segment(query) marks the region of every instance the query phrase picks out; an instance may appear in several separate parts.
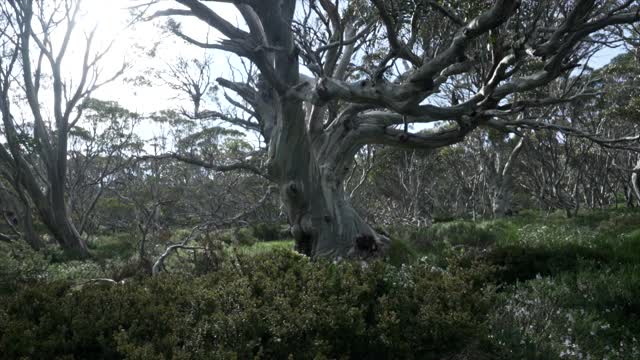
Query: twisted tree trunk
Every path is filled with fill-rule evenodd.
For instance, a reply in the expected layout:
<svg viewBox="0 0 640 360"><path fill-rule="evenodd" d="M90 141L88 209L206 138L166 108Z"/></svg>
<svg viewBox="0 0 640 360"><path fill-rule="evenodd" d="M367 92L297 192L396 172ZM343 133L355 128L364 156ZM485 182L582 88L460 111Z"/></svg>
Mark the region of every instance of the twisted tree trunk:
<svg viewBox="0 0 640 360"><path fill-rule="evenodd" d="M67 207L65 202L56 202L52 201L51 203L36 203L36 207L42 221L56 241L64 249L72 255L82 258L90 256L86 243L75 227L68 213Z"/></svg>
<svg viewBox="0 0 640 360"><path fill-rule="evenodd" d="M278 119L277 124L273 131L270 146L269 174L279 186L281 199L286 209L297 251L312 257L345 258L366 258L384 253L388 239L374 231L353 208L344 189L343 183L359 146L355 145L345 149L335 141L344 137L346 132L339 129L334 130L330 136L310 136L306 128L303 104L299 101L282 102L280 114L288 120Z"/></svg>
<svg viewBox="0 0 640 360"><path fill-rule="evenodd" d="M318 167L317 163L312 163L308 166L314 169L315 175L310 177L298 177L283 182L281 186L281 198L285 205L298 251L312 257L346 258L345 257L365 258L383 253L388 243L388 239L374 231L355 210L345 195L342 185L342 179L336 178L335 174L316 172Z"/></svg>

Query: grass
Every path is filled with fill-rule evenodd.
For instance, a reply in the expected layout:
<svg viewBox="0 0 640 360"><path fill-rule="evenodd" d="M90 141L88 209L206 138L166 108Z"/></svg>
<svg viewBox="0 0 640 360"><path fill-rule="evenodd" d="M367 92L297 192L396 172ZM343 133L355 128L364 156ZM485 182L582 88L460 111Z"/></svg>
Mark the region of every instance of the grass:
<svg viewBox="0 0 640 360"><path fill-rule="evenodd" d="M251 255L256 255L271 252L279 249L292 250L294 245L293 240L278 240L276 241L262 242L258 242L252 245L248 246L240 246L238 249L240 253Z"/></svg>
<svg viewBox="0 0 640 360"><path fill-rule="evenodd" d="M112 235L102 235L94 237L88 242L88 246L93 257L97 259L113 259L111 258L127 259L133 256L136 251L136 236L131 236L131 234L125 233L120 233Z"/></svg>

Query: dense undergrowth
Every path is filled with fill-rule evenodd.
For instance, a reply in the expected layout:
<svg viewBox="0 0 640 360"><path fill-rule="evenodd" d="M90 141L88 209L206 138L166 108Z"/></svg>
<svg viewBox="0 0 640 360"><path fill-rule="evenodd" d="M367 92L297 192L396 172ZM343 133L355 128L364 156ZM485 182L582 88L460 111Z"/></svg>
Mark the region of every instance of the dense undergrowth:
<svg viewBox="0 0 640 360"><path fill-rule="evenodd" d="M314 261L291 252L291 241L258 242L238 233L227 234L233 246L222 247L214 268L204 253L195 258L185 253L172 258L167 272L153 278L136 271L135 248L124 235L99 238L92 244L93 260L71 262L53 248L39 254L22 247L3 248L0 263L0 352L3 358L115 358L152 359L271 358L560 359L640 359L640 212L612 211L586 213L572 219L528 213L510 219L477 222L452 221L421 229L401 228L389 229L395 239L387 259L363 265L359 263ZM116 284L88 280L105 277L126 281Z"/></svg>

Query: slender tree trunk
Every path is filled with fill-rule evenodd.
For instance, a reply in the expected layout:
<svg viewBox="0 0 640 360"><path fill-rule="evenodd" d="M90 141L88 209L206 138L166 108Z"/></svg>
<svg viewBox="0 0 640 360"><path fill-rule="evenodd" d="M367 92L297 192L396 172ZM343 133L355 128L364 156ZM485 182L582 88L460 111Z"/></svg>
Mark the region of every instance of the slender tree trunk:
<svg viewBox="0 0 640 360"><path fill-rule="evenodd" d="M626 207L629 208L634 208L634 198L633 189L625 184L624 183L623 188L623 189L625 197Z"/></svg>
<svg viewBox="0 0 640 360"><path fill-rule="evenodd" d="M12 209L13 215L9 218L5 213L5 219L12 230L16 235L24 239L31 248L37 251L41 249L44 245L41 238L39 236L35 231L33 224L33 213L31 204L28 198L25 194L20 184L15 182L13 188L17 196L16 201L11 201L12 198L2 198L3 205L7 208ZM6 194L9 194L9 190L0 185L0 189ZM17 229L20 225L21 230ZM17 215L21 212L21 216Z"/></svg>
<svg viewBox="0 0 640 360"><path fill-rule="evenodd" d="M49 205L49 211L44 211L45 214L49 214L49 219L45 222L56 239L63 247L67 251L73 255L82 258L89 257L89 252L85 241L77 230L71 219L71 215L67 203L65 195L66 164L67 160L66 155L66 135L60 135L59 138L62 143L58 145L64 147L64 151L59 150L58 158L55 164L49 171L50 191L47 193Z"/></svg>
<svg viewBox="0 0 640 360"><path fill-rule="evenodd" d="M513 213L512 203L513 191L513 165L523 146L524 140L522 136L510 154L508 159L499 175L499 184L494 194L492 205L493 213L495 217L502 217Z"/></svg>
<svg viewBox="0 0 640 360"><path fill-rule="evenodd" d="M492 197L492 211L495 218L503 217L507 215L511 212L511 185L503 180L497 188L494 193Z"/></svg>
<svg viewBox="0 0 640 360"><path fill-rule="evenodd" d="M636 165L633 170L632 176L631 177L631 181L638 204L640 205L640 176L639 178L638 174L640 171L640 161L639 159Z"/></svg>
<svg viewBox="0 0 640 360"><path fill-rule="evenodd" d="M32 209L30 205L25 204L24 209L23 222L22 226L23 230L23 235L27 243L35 250L40 250L44 245L41 238L36 232L34 228L33 219Z"/></svg>
<svg viewBox="0 0 640 360"><path fill-rule="evenodd" d="M28 244L36 251L41 249L44 245L41 238L36 232L34 228L33 217L33 209L29 200L19 183L16 183L14 187L22 204L23 212L22 229L23 227L23 236Z"/></svg>
<svg viewBox="0 0 640 360"><path fill-rule="evenodd" d="M67 251L71 252L72 254L81 258L89 257L89 252L86 243L76 229L74 225L67 216L61 216L60 218L56 218L56 224L53 230L50 226L50 230L55 231L54 235Z"/></svg>

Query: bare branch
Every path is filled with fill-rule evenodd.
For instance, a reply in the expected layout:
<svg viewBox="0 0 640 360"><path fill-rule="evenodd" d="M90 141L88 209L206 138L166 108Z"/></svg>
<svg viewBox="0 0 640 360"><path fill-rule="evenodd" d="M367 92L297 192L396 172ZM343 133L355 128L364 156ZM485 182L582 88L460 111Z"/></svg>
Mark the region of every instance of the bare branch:
<svg viewBox="0 0 640 360"><path fill-rule="evenodd" d="M145 155L135 157L136 161L159 160L163 160L172 159L193 165L199 166L211 170L223 172L241 170L245 170L260 176L267 178L270 178L266 174L257 167L249 163L243 162L239 162L226 165L218 165L199 159L175 153L167 153L169 154L155 155Z"/></svg>

